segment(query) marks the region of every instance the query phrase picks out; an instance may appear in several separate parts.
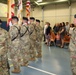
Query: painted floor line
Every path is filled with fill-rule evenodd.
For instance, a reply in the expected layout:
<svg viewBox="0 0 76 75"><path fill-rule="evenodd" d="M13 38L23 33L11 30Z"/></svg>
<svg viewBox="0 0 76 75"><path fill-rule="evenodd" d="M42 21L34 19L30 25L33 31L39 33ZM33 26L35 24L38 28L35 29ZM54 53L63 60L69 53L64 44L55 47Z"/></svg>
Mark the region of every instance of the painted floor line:
<svg viewBox="0 0 76 75"><path fill-rule="evenodd" d="M41 72L51 75L56 75L56 74L46 71L39 69L31 66L27 66L30 68Z"/></svg>
<svg viewBox="0 0 76 75"><path fill-rule="evenodd" d="M30 66L27 66L30 68L41 72L51 75L56 75L56 74L43 70ZM13 67L13 64L11 64L10 67ZM11 62L11 59L7 59L10 60Z"/></svg>
<svg viewBox="0 0 76 75"><path fill-rule="evenodd" d="M27 66L30 68L41 72L51 75L56 75L56 74L46 71L39 69L31 66ZM13 67L13 64L11 64L10 67Z"/></svg>

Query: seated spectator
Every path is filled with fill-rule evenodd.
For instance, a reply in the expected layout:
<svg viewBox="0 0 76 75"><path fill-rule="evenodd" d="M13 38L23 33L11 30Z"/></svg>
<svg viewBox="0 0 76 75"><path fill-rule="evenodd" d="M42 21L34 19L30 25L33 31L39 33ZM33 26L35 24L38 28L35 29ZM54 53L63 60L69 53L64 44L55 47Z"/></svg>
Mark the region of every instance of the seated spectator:
<svg viewBox="0 0 76 75"><path fill-rule="evenodd" d="M56 46L60 46L61 42L60 41L60 33L58 32L56 36Z"/></svg>
<svg viewBox="0 0 76 75"><path fill-rule="evenodd" d="M51 31L50 38L50 45L55 45L55 35L53 31Z"/></svg>
<svg viewBox="0 0 76 75"><path fill-rule="evenodd" d="M74 28L74 24L72 24L70 25L69 34L72 35L72 32Z"/></svg>

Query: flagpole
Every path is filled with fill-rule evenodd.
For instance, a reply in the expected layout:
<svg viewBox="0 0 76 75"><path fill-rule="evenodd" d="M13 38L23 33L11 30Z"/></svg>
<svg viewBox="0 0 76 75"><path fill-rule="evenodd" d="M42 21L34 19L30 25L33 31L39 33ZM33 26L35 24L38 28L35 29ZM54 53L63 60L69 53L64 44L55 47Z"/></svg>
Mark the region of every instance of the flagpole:
<svg viewBox="0 0 76 75"><path fill-rule="evenodd" d="M9 23L10 13L12 12L10 12L11 0L8 0L8 8L7 19L7 27Z"/></svg>

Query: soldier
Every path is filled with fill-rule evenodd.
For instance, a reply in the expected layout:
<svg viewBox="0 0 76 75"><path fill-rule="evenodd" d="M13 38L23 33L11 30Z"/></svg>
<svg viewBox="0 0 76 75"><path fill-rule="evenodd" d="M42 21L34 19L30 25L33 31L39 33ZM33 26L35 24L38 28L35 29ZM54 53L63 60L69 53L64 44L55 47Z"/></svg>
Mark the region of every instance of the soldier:
<svg viewBox="0 0 76 75"><path fill-rule="evenodd" d="M24 17L23 16L22 24L20 30L20 38L21 50L23 61L23 65L21 66L27 66L28 64L29 59L29 55L30 43L28 42L30 42L29 38L29 34L28 23L28 18Z"/></svg>
<svg viewBox="0 0 76 75"><path fill-rule="evenodd" d="M30 60L35 60L36 56L35 44L36 38L35 26L36 26L34 22L35 20L35 18L34 17L30 17L30 23L29 27L30 39Z"/></svg>
<svg viewBox="0 0 76 75"><path fill-rule="evenodd" d="M73 74L74 75L76 75L76 22L75 24L75 28L73 30L73 34L72 34L69 47L71 56L70 59L71 57L71 67ZM76 19L76 14L75 17Z"/></svg>
<svg viewBox="0 0 76 75"><path fill-rule="evenodd" d="M20 38L19 31L20 29L18 28L20 28L18 24L18 18L15 16L13 16L12 19L12 25L9 31L11 40L11 44L10 57L11 57L14 69L12 72L13 73L19 73L20 71L20 66L19 62L20 58L20 44L19 46L20 42Z"/></svg>
<svg viewBox="0 0 76 75"><path fill-rule="evenodd" d="M40 20L36 20L36 28L35 26L36 34L36 45L35 43L36 46L37 58L41 58L42 56L42 52L41 48L42 38L43 30L41 26L40 25Z"/></svg>
<svg viewBox="0 0 76 75"><path fill-rule="evenodd" d="M7 57L8 50L10 46L9 41L10 40L9 35L7 31L1 28L2 22L0 19L0 75L10 75L9 72L9 68L7 64L8 64L8 55Z"/></svg>

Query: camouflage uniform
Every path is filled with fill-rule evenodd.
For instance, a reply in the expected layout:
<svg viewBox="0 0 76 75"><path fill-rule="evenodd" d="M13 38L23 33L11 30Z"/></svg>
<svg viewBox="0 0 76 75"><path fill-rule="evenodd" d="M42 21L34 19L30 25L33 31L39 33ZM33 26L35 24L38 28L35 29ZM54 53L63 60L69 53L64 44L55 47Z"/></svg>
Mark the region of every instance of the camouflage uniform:
<svg viewBox="0 0 76 75"><path fill-rule="evenodd" d="M11 40L11 44L10 57L11 57L14 68L14 70L17 70L15 71L19 70L20 72L20 63L19 62L21 57L20 54L20 39L19 30L19 26L16 24L15 24L12 26L11 27L9 31Z"/></svg>
<svg viewBox="0 0 76 75"><path fill-rule="evenodd" d="M73 74L74 75L76 75L76 58L73 58L73 56L76 56L76 28L74 28L73 33L71 37L70 43L69 47L71 56L70 59L71 57L71 67Z"/></svg>
<svg viewBox="0 0 76 75"><path fill-rule="evenodd" d="M0 29L0 75L10 75L8 71L8 67L9 68L7 64L8 64L8 58L7 54L9 46L9 39L8 41L9 37L8 32L5 30L1 28Z"/></svg>
<svg viewBox="0 0 76 75"><path fill-rule="evenodd" d="M34 23L31 23L29 26L30 39L30 60L35 60L36 55L35 44L36 38L35 25Z"/></svg>
<svg viewBox="0 0 76 75"><path fill-rule="evenodd" d="M35 42L36 49L37 57L41 57L42 56L42 52L41 54L42 51L41 48L42 38L43 30L41 26L40 25L36 25L35 29L36 33L36 44Z"/></svg>
<svg viewBox="0 0 76 75"><path fill-rule="evenodd" d="M29 41L30 43L29 36L29 30L27 25L25 24L23 24L20 29L20 37L21 35L20 39L21 51L23 60L23 64L26 66L28 64L29 58L29 53L30 45Z"/></svg>

